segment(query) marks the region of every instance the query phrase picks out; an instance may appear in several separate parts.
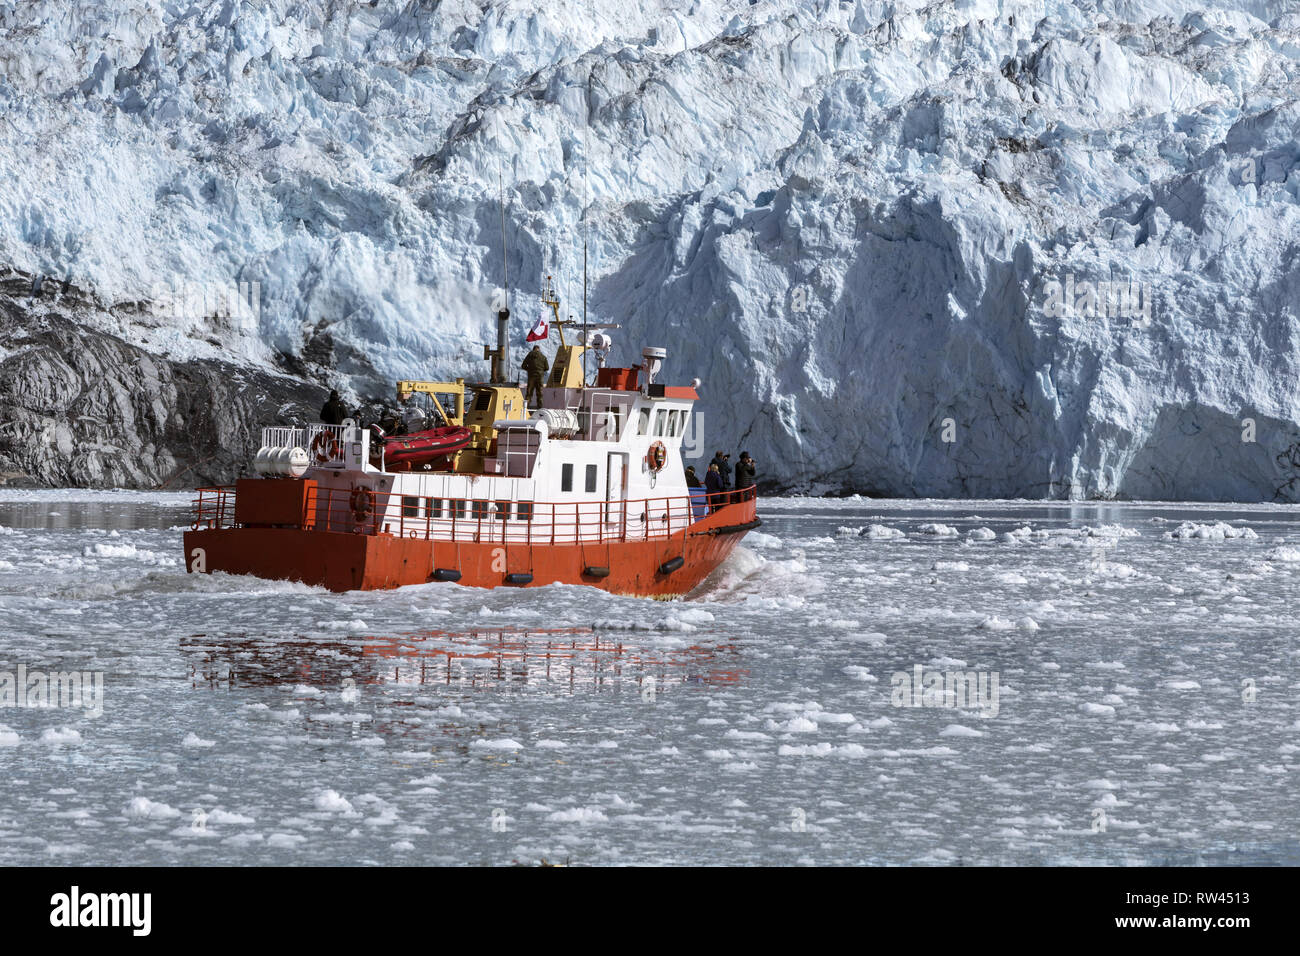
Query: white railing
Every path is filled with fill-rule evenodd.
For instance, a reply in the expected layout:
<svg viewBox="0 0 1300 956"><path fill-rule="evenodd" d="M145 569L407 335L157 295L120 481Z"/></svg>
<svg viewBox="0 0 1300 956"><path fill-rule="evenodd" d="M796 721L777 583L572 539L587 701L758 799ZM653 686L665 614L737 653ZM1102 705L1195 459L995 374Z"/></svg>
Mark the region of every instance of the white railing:
<svg viewBox="0 0 1300 956"><path fill-rule="evenodd" d="M347 452L344 442L346 427L317 423L303 427L293 426L269 426L262 429L261 443L263 447L300 447L307 451L312 464L323 467L340 467L345 464Z"/></svg>
<svg viewBox="0 0 1300 956"><path fill-rule="evenodd" d="M304 429L293 426L272 426L262 428L261 446L266 447L305 447Z"/></svg>

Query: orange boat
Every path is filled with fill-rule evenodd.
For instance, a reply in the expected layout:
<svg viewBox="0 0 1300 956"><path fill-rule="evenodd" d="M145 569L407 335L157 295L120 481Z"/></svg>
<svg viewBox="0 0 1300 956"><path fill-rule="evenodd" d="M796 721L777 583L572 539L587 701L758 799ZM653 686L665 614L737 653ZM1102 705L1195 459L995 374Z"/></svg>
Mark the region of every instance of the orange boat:
<svg viewBox="0 0 1300 956"><path fill-rule="evenodd" d="M305 582L339 591L387 588L438 581L481 587L586 584L622 594L672 598L690 593L730 554L746 532L759 526L754 487L705 497L686 486L682 453L698 394L695 386L670 386L657 382L665 350L644 348L642 363L621 369L604 367L611 340L604 333L588 336L586 345L567 345L548 276L545 301L552 307L561 341L539 408L529 411L517 383L505 381L507 310L498 313L498 346L484 351L492 361L492 380L488 383L400 381L399 400L424 393L446 429L467 429L471 438L458 449L418 463L391 460L388 442L375 447L372 431L352 422L266 428L254 464L261 477L242 479L233 487L199 489L190 530L184 534L186 566L190 572L223 572ZM600 358L594 384L587 383L584 353L592 349Z"/></svg>

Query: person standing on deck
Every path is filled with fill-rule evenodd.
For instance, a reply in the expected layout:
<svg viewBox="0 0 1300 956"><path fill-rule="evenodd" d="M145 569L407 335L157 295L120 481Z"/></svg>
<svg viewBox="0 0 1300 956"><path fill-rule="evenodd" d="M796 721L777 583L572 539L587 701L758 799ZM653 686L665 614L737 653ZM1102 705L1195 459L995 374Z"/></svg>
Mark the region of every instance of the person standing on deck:
<svg viewBox="0 0 1300 956"><path fill-rule="evenodd" d="M738 463L735 468L735 487L738 492L756 484L756 469L754 460L750 457L746 451L742 451Z"/></svg>
<svg viewBox="0 0 1300 956"><path fill-rule="evenodd" d="M320 411L320 421L325 424L340 425L348 416L347 408L342 402L337 390L331 390L329 398Z"/></svg>
<svg viewBox="0 0 1300 956"><path fill-rule="evenodd" d="M728 461L730 455L719 449L709 465L717 467L722 484L722 490L728 490L731 486L731 467Z"/></svg>
<svg viewBox="0 0 1300 956"><path fill-rule="evenodd" d="M536 394L536 400L532 407L539 409L542 405L542 385L545 373L549 370L549 362L539 346L534 345L521 364L522 369L527 373L527 387L525 395L526 404L532 404L532 397Z"/></svg>
<svg viewBox="0 0 1300 956"><path fill-rule="evenodd" d="M711 462L705 477L705 487L709 497L710 512L715 511L723 504L722 498L713 496L720 496L725 490L717 463Z"/></svg>

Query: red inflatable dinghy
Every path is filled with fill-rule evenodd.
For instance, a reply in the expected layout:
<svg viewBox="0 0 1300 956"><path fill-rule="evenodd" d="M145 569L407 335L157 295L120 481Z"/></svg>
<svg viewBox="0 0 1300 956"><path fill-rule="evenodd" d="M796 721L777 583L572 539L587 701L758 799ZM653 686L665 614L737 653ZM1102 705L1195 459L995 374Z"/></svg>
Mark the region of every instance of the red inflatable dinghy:
<svg viewBox="0 0 1300 956"><path fill-rule="evenodd" d="M385 468L390 469L417 468L469 446L472 436L471 428L455 426L445 426L433 429L397 436L384 436L381 430L375 428L377 442L371 444L382 444Z"/></svg>

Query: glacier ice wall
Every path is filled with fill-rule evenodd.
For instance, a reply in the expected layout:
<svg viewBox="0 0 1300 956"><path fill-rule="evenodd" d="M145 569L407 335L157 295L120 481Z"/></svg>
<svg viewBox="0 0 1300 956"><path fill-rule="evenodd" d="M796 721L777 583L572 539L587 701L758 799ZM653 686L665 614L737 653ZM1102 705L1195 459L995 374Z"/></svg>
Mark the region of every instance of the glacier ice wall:
<svg viewBox="0 0 1300 956"><path fill-rule="evenodd" d="M542 274L557 275L567 313L580 312L582 241L589 246L592 315L621 325L615 360L634 361L644 343L667 346L669 378L702 378L701 448L749 449L768 487L915 495L1280 499L1300 498L1300 9L1281 0L1119 2L712 0L492 2L406 0L217 2L0 0L0 269L34 278L39 294L16 297L0 334L1 382L41 378L33 330L66 321L178 368L243 368L277 395L297 380L373 396L399 376L466 374L491 334L490 289L501 281L500 193L505 193L515 344L538 312ZM58 402L8 390L0 414L22 422L22 442L0 443L0 467L50 480L148 481L125 466L59 471L50 462L105 443ZM59 436L57 456L22 451Z"/></svg>

